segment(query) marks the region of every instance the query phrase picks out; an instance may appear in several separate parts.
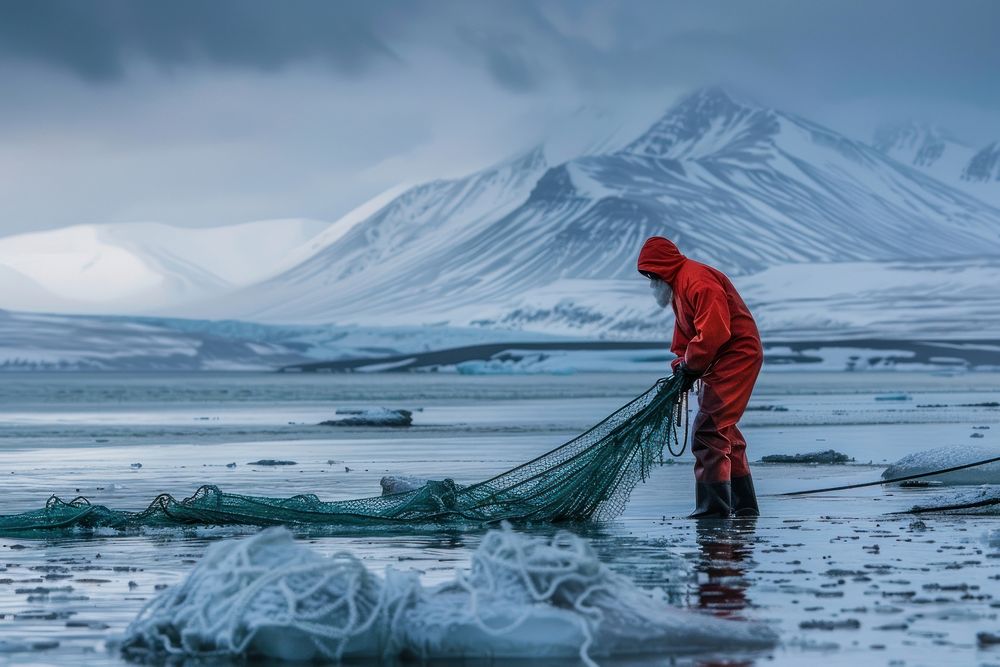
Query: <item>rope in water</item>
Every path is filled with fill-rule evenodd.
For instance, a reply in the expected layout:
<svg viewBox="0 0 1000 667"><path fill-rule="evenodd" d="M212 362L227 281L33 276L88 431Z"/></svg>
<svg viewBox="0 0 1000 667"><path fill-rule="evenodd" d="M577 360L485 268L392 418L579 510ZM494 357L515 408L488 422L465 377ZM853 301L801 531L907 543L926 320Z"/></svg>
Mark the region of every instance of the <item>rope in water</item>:
<svg viewBox="0 0 1000 667"><path fill-rule="evenodd" d="M870 482L845 485L815 489L774 494L775 497L797 496L877 486L927 477L985 465L1000 461L1000 455L989 459L928 472L887 479ZM1000 499L990 502L980 501L981 505L992 504L1000 504ZM980 506L975 503L968 506Z"/></svg>
<svg viewBox="0 0 1000 667"><path fill-rule="evenodd" d="M673 423L674 433L673 441L680 442L677 432L677 428L681 426L683 420L684 432L684 439L679 451L674 451L673 447L668 437L666 444L666 448L673 457L680 457L685 453L688 443L690 422L688 404L688 392L681 390L672 406L674 413Z"/></svg>
<svg viewBox="0 0 1000 667"><path fill-rule="evenodd" d="M970 509L995 505L1000 504L1000 498L991 498L978 501L950 505L930 506L927 507L919 506L914 507L908 510L892 513L895 514L917 514L957 510Z"/></svg>

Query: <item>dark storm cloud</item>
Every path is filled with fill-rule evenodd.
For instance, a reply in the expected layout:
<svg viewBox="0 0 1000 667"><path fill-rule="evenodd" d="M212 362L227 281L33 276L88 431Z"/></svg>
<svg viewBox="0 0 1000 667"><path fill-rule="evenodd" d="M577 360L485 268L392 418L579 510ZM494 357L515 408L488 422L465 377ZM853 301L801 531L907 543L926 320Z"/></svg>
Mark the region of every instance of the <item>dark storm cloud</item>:
<svg viewBox="0 0 1000 667"><path fill-rule="evenodd" d="M304 60L323 60L343 72L359 72L373 60L396 57L380 32L408 13L408 3L394 0L368 0L364 2L237 0L103 0L90 2L70 0L6 1L0 11L0 55L13 59L40 62L72 72L88 80L113 80L122 76L131 59L141 58L163 67L204 63L271 70Z"/></svg>
<svg viewBox="0 0 1000 667"><path fill-rule="evenodd" d="M865 141L880 122L909 118L937 123L977 148L1000 137L1000 38L1000 0L0 0L0 234L88 222L155 220L193 226L292 216L333 219L376 193L397 184L465 174L544 141L566 160L605 136L633 139L682 94L700 86L722 84L740 97L805 116Z"/></svg>
<svg viewBox="0 0 1000 667"><path fill-rule="evenodd" d="M699 2L626 2L605 4L600 19L614 39L613 46L598 48L584 30L559 34L560 21L550 13L548 39L555 34L565 63L580 81L593 86L640 86L667 83L696 85L717 81L759 91L763 87L782 91L788 99L819 94L828 98L873 94L918 94L932 96L957 96L996 103L1000 98L997 73L1000 69L1000 3L992 0L832 0L828 1L778 0L759 1L703 0ZM557 4L566 25L573 26L576 15L572 5Z"/></svg>
<svg viewBox="0 0 1000 667"><path fill-rule="evenodd" d="M721 82L828 97L877 93L929 93L996 101L1000 92L995 80L1000 67L1000 2L989 0L840 0L820 1L516 0L497 2L466 0L294 0L102 0L98 1L34 0L0 5L0 57L46 63L94 81L118 79L133 61L144 60L164 68L195 65L272 70L307 61L327 62L337 73L365 73L373 63L385 61L406 66L409 48L434 49L477 65L496 83L513 91L529 92L568 78L584 89L617 89L665 84L692 85Z"/></svg>

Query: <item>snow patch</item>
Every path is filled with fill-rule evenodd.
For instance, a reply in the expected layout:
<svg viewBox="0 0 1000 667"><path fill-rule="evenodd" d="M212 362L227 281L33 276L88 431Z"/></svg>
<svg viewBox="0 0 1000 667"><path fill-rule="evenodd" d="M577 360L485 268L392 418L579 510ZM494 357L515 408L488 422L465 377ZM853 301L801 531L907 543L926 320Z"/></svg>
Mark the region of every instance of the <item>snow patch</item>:
<svg viewBox="0 0 1000 667"><path fill-rule="evenodd" d="M993 446L969 445L953 445L910 454L891 465L883 472L882 479L887 479L919 474L977 462L1000 456L1000 448ZM1000 461L989 464L935 476L928 478L943 484L960 485L1000 484Z"/></svg>

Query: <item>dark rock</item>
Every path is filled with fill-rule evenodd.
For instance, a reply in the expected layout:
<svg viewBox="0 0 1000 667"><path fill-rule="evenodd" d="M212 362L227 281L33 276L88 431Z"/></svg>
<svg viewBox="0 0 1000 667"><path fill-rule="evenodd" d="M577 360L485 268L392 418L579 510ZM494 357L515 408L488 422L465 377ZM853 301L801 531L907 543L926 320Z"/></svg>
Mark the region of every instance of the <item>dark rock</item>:
<svg viewBox="0 0 1000 667"><path fill-rule="evenodd" d="M820 451L802 454L787 455L783 454L771 455L762 457L761 461L765 463L820 464L841 464L854 461L854 459L844 454L831 450Z"/></svg>
<svg viewBox="0 0 1000 667"><path fill-rule="evenodd" d="M799 624L800 629L809 630L826 630L830 631L837 630L843 630L860 629L861 623L856 619L845 619L843 620L814 620L804 621Z"/></svg>

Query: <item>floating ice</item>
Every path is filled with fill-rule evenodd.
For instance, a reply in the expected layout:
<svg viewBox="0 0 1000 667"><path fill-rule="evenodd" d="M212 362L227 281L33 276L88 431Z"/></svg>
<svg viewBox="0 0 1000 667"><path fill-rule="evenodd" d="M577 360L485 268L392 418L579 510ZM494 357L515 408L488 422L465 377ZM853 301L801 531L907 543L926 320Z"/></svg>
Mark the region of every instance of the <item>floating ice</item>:
<svg viewBox="0 0 1000 667"><path fill-rule="evenodd" d="M515 351L511 351L499 356L485 360L471 360L458 363L454 366L455 371L463 375L533 375L538 374L561 375L573 375L576 371L574 364L568 359L560 362L553 358L552 353L526 353ZM564 358L568 355L557 355L558 358Z"/></svg>
<svg viewBox="0 0 1000 667"><path fill-rule="evenodd" d="M910 396L904 393L894 393L888 394L875 396L874 400L879 401L907 401L912 400Z"/></svg>
<svg viewBox="0 0 1000 667"><path fill-rule="evenodd" d="M414 491L422 488L429 484L439 485L444 484L452 486L457 490L465 488L465 485L456 484L451 480L430 480L413 476L399 475L387 475L380 478L380 485L382 489L382 495L389 495Z"/></svg>
<svg viewBox="0 0 1000 667"><path fill-rule="evenodd" d="M367 409L347 410L338 410L337 415L348 415L337 419L323 421L318 425L327 426L385 426L404 427L412 425L412 411L403 409L371 408Z"/></svg>
<svg viewBox="0 0 1000 667"><path fill-rule="evenodd" d="M416 573L390 569L380 578L349 552L325 557L297 543L285 528L271 528L243 541L214 543L184 582L161 593L148 604L128 628L121 647L128 658L143 660L172 656L257 657L297 661L387 658L404 654L421 658L579 658L594 666L593 657L623 653L672 654L712 649L723 636L728 647L752 648L773 646L777 638L771 629L750 623L719 619L671 607L660 592L640 590L633 581L603 565L585 540L563 531L550 538L523 536L507 528L488 532L472 557L471 571L457 571L454 580L432 588L423 588Z"/></svg>
<svg viewBox="0 0 1000 667"><path fill-rule="evenodd" d="M888 467L883 473L883 479L887 479L924 473L976 462L1000 456L1000 448L995 446L973 445L966 444L937 448L908 455ZM959 485L1000 484L1000 461L985 465L926 478L946 484Z"/></svg>
<svg viewBox="0 0 1000 667"><path fill-rule="evenodd" d="M380 478L380 485L382 489L382 495L388 495L416 490L426 485L429 480L412 476L400 475L387 475Z"/></svg>

